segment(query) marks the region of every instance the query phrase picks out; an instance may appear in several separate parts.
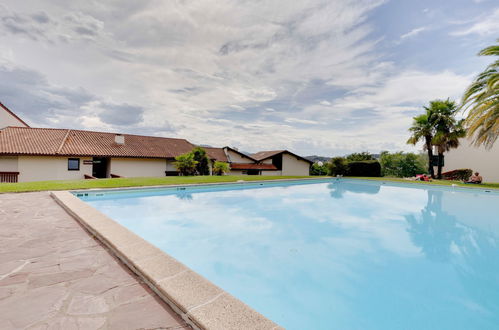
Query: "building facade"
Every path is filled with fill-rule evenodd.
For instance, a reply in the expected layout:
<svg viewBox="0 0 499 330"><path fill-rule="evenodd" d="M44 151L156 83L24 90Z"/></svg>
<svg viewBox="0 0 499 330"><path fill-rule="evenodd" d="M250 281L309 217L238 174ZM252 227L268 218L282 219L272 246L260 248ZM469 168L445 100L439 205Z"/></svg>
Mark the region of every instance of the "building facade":
<svg viewBox="0 0 499 330"><path fill-rule="evenodd" d="M0 182L17 182L59 180L69 180L121 177L157 177L179 175L174 163L177 156L191 151L196 146L185 139L180 139L66 129L32 128L0 103ZM206 148L211 173L215 161L229 162L230 170L229 175L308 175L312 162L285 150L258 153L254 155L247 155L229 147L221 148Z"/></svg>
<svg viewBox="0 0 499 330"><path fill-rule="evenodd" d="M499 141L492 148L488 149L482 146L478 147L474 146L469 139L462 139L459 147L451 150L445 153L444 164L443 171L449 171L457 169L471 169L475 172L479 172L485 182L499 182Z"/></svg>

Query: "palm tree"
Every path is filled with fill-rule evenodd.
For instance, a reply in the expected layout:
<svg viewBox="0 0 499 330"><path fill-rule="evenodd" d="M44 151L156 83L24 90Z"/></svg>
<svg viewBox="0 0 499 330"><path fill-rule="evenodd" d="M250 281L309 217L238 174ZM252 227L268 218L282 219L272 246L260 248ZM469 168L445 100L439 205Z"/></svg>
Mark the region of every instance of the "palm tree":
<svg viewBox="0 0 499 330"><path fill-rule="evenodd" d="M464 95L462 101L462 108L469 111L465 122L468 128L468 136L473 138L474 145L483 145L488 148L492 146L499 136L499 59L491 64L481 73L477 77L473 83L469 86ZM499 56L499 45L493 45L482 50L478 55L483 56Z"/></svg>
<svg viewBox="0 0 499 330"><path fill-rule="evenodd" d="M431 114L429 122L430 121L435 130L435 132L432 140L432 144L437 147L438 157L438 169L437 178L441 180L442 174L443 160L444 152L448 151L453 148L457 148L459 146L460 138L466 137L466 130L463 125L465 120L456 120L455 116L458 111L459 110L454 101L448 100L437 100L430 102Z"/></svg>
<svg viewBox="0 0 499 330"><path fill-rule="evenodd" d="M408 139L407 143L415 145L421 140L424 140L424 148L428 154L428 171L431 177L434 178L434 170L432 162L433 155L432 142L434 129L432 124L429 120L430 114L430 109L425 106L426 113L418 116L414 117L413 125L408 129L412 132L412 136Z"/></svg>

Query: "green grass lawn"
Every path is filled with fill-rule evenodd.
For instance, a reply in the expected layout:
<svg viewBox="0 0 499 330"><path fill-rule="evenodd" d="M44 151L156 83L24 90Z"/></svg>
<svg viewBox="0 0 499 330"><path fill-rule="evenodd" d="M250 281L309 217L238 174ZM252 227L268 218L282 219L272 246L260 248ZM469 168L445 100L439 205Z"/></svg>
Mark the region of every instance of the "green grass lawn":
<svg viewBox="0 0 499 330"><path fill-rule="evenodd" d="M407 183L427 184L432 185L443 185L450 186L453 184L463 187L472 188L482 188L499 189L499 183L493 183L471 184L465 184L459 181L439 180L434 180L430 182L416 181L407 180L402 178L388 177L350 177L356 179L364 179L382 181L400 182Z"/></svg>
<svg viewBox="0 0 499 330"><path fill-rule="evenodd" d="M47 181L15 183L0 183L0 193L17 192L43 191L60 190L67 190L101 188L136 187L145 186L172 185L183 184L197 184L212 183L235 182L239 180L252 181L289 179L320 178L322 177L306 176L307 177L299 176L197 176L193 177L152 177L130 178L121 178L88 180ZM499 183L486 183L479 185L464 184L460 182L456 181L434 180L431 182L411 181L399 178L383 177L378 178L374 177L353 177L356 179L364 179L396 182L441 185L449 185L456 184L460 186L471 188L482 188L499 189Z"/></svg>
<svg viewBox="0 0 499 330"><path fill-rule="evenodd" d="M54 181L20 182L22 183L0 183L0 193L15 192L45 191L60 190L70 190L81 189L102 188L133 187L145 186L191 184L215 183L228 182L234 182L239 180L250 181L289 179L316 178L319 177L287 176L203 176L185 177L179 176L175 177L151 177L129 178L98 179L90 180L76 180Z"/></svg>

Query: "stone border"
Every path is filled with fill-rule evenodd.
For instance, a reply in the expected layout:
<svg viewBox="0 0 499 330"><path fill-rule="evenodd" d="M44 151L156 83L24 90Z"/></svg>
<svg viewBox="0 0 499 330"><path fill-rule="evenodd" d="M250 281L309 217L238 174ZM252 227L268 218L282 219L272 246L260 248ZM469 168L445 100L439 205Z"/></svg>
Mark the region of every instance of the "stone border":
<svg viewBox="0 0 499 330"><path fill-rule="evenodd" d="M129 190L153 190L169 188L188 187L218 186L223 185L242 185L247 184L268 183L272 183L302 181L320 181L324 180L337 179L334 177L329 177L322 176L318 177L311 177L283 179L261 180L253 180L249 181L243 180L238 181L218 182L199 183L169 184L162 185L142 186L128 186L122 187L100 188L90 188L74 189L68 190L74 193L97 192L110 192L118 190L128 191Z"/></svg>
<svg viewBox="0 0 499 330"><path fill-rule="evenodd" d="M187 267L129 230L81 200L68 191L54 191L50 193L54 200L59 204L85 228L100 241L128 267L136 274L164 301L190 325L195 329L270 329L284 329Z"/></svg>

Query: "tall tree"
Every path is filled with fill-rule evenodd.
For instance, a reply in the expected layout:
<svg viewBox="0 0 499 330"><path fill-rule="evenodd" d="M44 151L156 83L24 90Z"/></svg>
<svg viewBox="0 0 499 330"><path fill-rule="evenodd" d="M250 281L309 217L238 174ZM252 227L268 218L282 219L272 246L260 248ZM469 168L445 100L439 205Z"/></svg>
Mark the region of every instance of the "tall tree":
<svg viewBox="0 0 499 330"><path fill-rule="evenodd" d="M412 132L412 136L408 139L407 143L415 145L422 140L424 141L424 148L428 154L428 171L431 177L434 178L434 168L432 163L433 153L432 143L434 131L433 125L430 121L431 112L430 108L426 107L425 108L426 113L415 117L414 118L412 126L408 129Z"/></svg>
<svg viewBox="0 0 499 330"><path fill-rule="evenodd" d="M479 74L472 84L468 88L465 93L462 100L462 107L469 112L465 122L468 129L468 136L473 138L475 145L483 145L488 148L492 147L499 136L499 58L492 63L483 72ZM493 45L482 50L478 55L483 56L499 56L499 45Z"/></svg>
<svg viewBox="0 0 499 330"><path fill-rule="evenodd" d="M209 160L206 152L204 148L200 147L195 147L191 152L193 155L195 161L197 161L196 167L196 171L198 175L208 175L210 174L209 165Z"/></svg>
<svg viewBox="0 0 499 330"><path fill-rule="evenodd" d="M460 139L466 136L466 130L463 125L464 120L457 120L455 116L459 110L455 102L448 99L446 100L436 100L430 102L430 115L429 120L434 128L434 135L432 140L432 144L437 147L438 157L438 167L437 178L442 179L442 170L444 157L444 153L453 148L458 148Z"/></svg>

